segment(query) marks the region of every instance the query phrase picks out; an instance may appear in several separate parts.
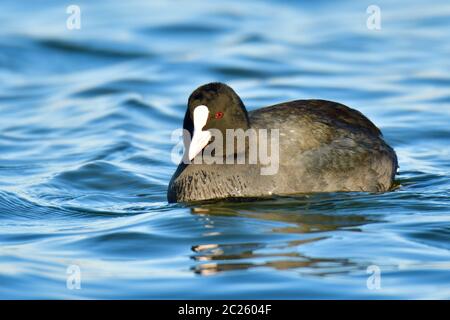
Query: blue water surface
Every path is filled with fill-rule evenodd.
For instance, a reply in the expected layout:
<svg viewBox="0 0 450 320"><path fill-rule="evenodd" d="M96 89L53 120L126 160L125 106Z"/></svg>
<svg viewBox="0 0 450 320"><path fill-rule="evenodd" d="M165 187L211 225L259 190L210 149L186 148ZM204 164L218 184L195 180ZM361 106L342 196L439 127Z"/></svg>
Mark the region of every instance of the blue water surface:
<svg viewBox="0 0 450 320"><path fill-rule="evenodd" d="M434 1L237 1L32 1L1 0L0 11L0 295L1 299L194 298L265 298L450 299L450 3L444 0ZM171 138L172 131L182 126L188 96L197 86L212 81L225 81L239 93L249 110L287 100L317 98L338 101L362 111L382 129L385 137L398 153L400 166L397 190L381 194L353 193L319 194L244 203L215 203L200 205L167 204L166 188L176 165L169 156L176 143ZM81 29L68 29L66 8L73 3L81 8ZM381 30L367 28L367 8L375 3L381 10ZM380 270L380 286L374 285L371 270Z"/></svg>

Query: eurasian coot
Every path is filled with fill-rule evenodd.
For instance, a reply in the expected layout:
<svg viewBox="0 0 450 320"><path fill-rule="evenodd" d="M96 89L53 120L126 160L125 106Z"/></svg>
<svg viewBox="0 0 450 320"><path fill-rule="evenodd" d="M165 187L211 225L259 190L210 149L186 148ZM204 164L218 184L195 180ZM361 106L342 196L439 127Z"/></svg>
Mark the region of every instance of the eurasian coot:
<svg viewBox="0 0 450 320"><path fill-rule="evenodd" d="M189 98L183 126L187 133L185 154L170 182L167 195L169 202L186 202L217 199L251 198L319 192L356 191L376 192L389 190L392 186L397 167L397 158L395 152L383 139L381 131L360 112L338 103L324 100L296 100L262 108L247 113L246 109L242 101L232 88L222 83L209 83L196 89ZM207 150L218 138L222 134L224 141L208 151L208 155L224 161L208 162L204 157ZM263 148L269 156L252 162L249 154ZM228 132L235 131L257 133L244 135L246 139L243 144L234 140L239 135L227 136ZM230 149L225 147L231 138L235 142Z"/></svg>

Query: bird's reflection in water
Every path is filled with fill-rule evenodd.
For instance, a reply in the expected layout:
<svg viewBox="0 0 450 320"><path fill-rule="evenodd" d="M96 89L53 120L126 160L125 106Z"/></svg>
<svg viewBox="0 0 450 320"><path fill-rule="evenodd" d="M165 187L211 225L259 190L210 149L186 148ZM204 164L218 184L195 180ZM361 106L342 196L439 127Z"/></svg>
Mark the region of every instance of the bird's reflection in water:
<svg viewBox="0 0 450 320"><path fill-rule="evenodd" d="M255 235L263 238L263 241L244 242L227 238L224 243L215 243L197 244L192 246L192 258L196 263L191 269L196 273L202 275L212 275L220 272L246 269L267 267L282 270L292 269L305 274L320 276L325 276L329 274L346 273L351 271L363 269L361 265L348 259L324 257L312 257L301 253L302 245L314 243L329 238L328 232L341 230L356 232L360 231L359 227L366 224L381 221L372 217L363 216L356 214L339 214L334 210L323 210L324 203L315 202L313 206L305 206L303 201L300 206L298 201L289 201L284 200L281 204L277 201L277 212L273 212L274 204L267 206L260 202L241 204L212 204L200 205L191 209L192 214L198 215L202 222L205 230L204 236L220 236L224 237L235 228L251 228L251 221L268 222L262 235ZM227 216L243 217L241 224L223 226L223 221L217 226L218 219L223 219ZM273 241L270 235L283 235L290 235L290 240L277 240ZM298 235L298 239L291 240L294 235ZM255 229L248 232L255 234ZM236 224L236 218L231 222ZM264 234L270 234L264 238Z"/></svg>

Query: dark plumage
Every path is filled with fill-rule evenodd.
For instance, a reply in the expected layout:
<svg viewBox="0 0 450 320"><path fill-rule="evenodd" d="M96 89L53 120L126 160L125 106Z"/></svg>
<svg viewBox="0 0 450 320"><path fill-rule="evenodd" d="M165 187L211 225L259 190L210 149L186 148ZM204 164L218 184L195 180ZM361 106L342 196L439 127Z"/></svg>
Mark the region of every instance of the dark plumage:
<svg viewBox="0 0 450 320"><path fill-rule="evenodd" d="M316 192L355 191L379 192L389 190L392 186L397 167L397 158L393 149L384 141L380 130L360 112L338 103L322 100L299 100L277 104L247 113L244 105L239 97L230 87L220 83L211 83L198 88L190 96L183 127L193 134L193 110L201 104L209 108L209 115L203 130L217 129L225 133L226 129L279 129L279 169L275 175L261 175L262 164L180 164L170 182L168 190L168 202L186 202L204 200L230 198L248 198ZM222 111L223 117L219 120L213 116ZM234 154L242 151L235 149Z"/></svg>

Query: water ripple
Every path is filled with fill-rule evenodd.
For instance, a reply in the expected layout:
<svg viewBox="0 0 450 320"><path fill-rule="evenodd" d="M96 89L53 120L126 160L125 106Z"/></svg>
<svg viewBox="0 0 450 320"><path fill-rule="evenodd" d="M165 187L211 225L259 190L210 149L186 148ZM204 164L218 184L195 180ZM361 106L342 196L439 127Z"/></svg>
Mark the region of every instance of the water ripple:
<svg viewBox="0 0 450 320"><path fill-rule="evenodd" d="M82 9L82 30L66 30L64 9L54 1L24 6L12 0L5 0L0 17L5 27L0 30L0 225L0 298L189 298L359 298L449 298L450 224L448 218L450 203L450 153L449 44L450 7L443 0L436 4L399 1L381 5L382 30L367 30L365 8L347 1L337 4L322 2L233 1L216 3L194 0L182 4L157 1L77 1ZM219 201L188 205L166 203L166 187L176 166L170 159L172 130L181 127L189 94L198 86L209 81L225 81L237 91L250 110L288 100L318 98L338 101L360 110L378 125L399 156L400 169L395 190L385 193L337 193L275 197L258 201L225 202ZM67 266L78 265L82 272L82 290L66 290ZM382 269L382 290L367 290L367 266L376 265Z"/></svg>

